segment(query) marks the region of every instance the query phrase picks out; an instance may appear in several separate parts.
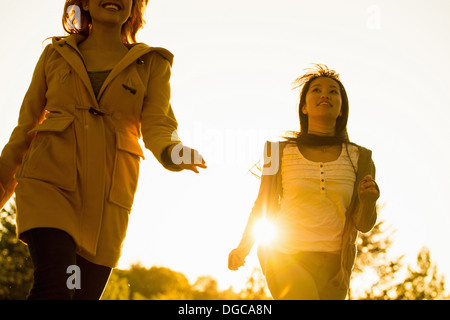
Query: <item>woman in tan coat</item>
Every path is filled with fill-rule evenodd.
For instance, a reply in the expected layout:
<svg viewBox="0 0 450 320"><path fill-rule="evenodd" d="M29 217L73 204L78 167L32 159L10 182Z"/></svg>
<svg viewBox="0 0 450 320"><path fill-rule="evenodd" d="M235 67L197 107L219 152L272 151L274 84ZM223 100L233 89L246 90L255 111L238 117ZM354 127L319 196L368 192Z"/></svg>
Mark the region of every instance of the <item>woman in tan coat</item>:
<svg viewBox="0 0 450 320"><path fill-rule="evenodd" d="M204 161L196 151L182 145L177 135L177 124L170 102L170 78L173 55L165 49L150 47L142 43L136 43L136 33L143 25L143 13L149 0L67 0L64 8L63 25L69 36L52 38L52 43L46 46L38 62L21 108L18 123L0 157L0 206L4 205L15 191L17 206L17 231L20 238L28 244L35 268L35 282L28 299L96 299L100 297L111 271L118 263L138 180L140 160L144 158L138 139L142 136L145 145L165 168L173 171L190 170L198 173L197 167L206 168ZM191 161L181 161L192 153Z"/></svg>

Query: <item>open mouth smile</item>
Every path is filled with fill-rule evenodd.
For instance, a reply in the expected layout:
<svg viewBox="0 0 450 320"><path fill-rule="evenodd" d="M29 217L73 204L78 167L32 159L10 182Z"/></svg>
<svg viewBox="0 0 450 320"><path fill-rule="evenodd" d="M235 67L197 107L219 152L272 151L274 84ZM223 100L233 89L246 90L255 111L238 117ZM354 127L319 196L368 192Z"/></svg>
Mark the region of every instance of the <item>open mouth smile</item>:
<svg viewBox="0 0 450 320"><path fill-rule="evenodd" d="M322 101L318 103L317 106L325 106L332 107L332 104L326 101Z"/></svg>
<svg viewBox="0 0 450 320"><path fill-rule="evenodd" d="M112 11L120 11L121 9L120 5L116 4L117 3L108 2L103 4L102 3L102 7L105 9Z"/></svg>

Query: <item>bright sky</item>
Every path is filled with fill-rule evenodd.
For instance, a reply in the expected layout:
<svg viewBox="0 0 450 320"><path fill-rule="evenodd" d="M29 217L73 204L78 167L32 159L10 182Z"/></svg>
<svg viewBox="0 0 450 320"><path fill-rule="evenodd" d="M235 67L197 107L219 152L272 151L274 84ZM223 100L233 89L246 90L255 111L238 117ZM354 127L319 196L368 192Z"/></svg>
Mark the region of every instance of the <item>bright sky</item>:
<svg viewBox="0 0 450 320"><path fill-rule="evenodd" d="M265 140L275 140L285 130L298 130L297 92L291 90L291 83L311 63L324 63L340 73L350 99L349 135L351 140L373 150L381 194L379 203L384 205L379 215L397 230L392 255L405 254L412 263L422 246L428 246L439 271L450 280L450 258L448 254L450 219L446 198L450 193L450 153L448 139L450 135L450 77L450 44L448 40L450 3L446 0L349 0L345 1L253 0L212 1L208 0L151 0L146 16L147 24L139 35L139 40L153 46L165 47L175 54L172 78L172 104L179 123L179 132L185 144L198 149L209 166L198 175L191 172L172 173L162 168L148 151L141 167L139 186L119 267L127 268L131 263L140 261L145 266L164 266L183 273L193 282L199 275L212 275L224 289L231 285L240 288L257 263L256 250L252 251L244 268L234 272L227 270L228 252L237 245L258 190L259 181L247 171L260 158ZM47 37L64 34L60 23L64 0L14 1L0 0L0 36L3 41L0 51L0 149L5 145L17 121L18 113L36 63L43 49L42 42Z"/></svg>

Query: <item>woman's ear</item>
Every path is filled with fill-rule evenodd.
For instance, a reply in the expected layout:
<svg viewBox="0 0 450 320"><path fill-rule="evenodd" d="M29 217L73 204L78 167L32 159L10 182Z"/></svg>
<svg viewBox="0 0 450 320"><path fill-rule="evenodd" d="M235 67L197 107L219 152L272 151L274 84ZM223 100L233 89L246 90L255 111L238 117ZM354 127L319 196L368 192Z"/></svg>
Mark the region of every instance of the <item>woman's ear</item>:
<svg viewBox="0 0 450 320"><path fill-rule="evenodd" d="M307 114L306 105L305 103L301 108L302 113L306 115Z"/></svg>
<svg viewBox="0 0 450 320"><path fill-rule="evenodd" d="M89 11L89 0L83 0L81 1L82 9L85 11Z"/></svg>

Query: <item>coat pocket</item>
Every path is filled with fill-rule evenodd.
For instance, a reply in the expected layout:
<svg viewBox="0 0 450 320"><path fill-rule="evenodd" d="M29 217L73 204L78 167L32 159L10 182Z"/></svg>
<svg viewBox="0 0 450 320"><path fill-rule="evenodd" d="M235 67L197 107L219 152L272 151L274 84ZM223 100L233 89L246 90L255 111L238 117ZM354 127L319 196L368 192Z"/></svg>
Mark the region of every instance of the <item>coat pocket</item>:
<svg viewBox="0 0 450 320"><path fill-rule="evenodd" d="M128 210L131 210L138 182L139 174L140 158L144 159L143 152L137 137L131 134L122 132L116 132L116 151L109 200L113 203L122 207Z"/></svg>
<svg viewBox="0 0 450 320"><path fill-rule="evenodd" d="M76 148L75 133L73 125L74 117L60 117L56 118L48 118L29 132L30 134L37 133L31 144L25 156L22 164L15 178L26 178L35 179L47 182L60 188L71 191L75 189L76 183Z"/></svg>

